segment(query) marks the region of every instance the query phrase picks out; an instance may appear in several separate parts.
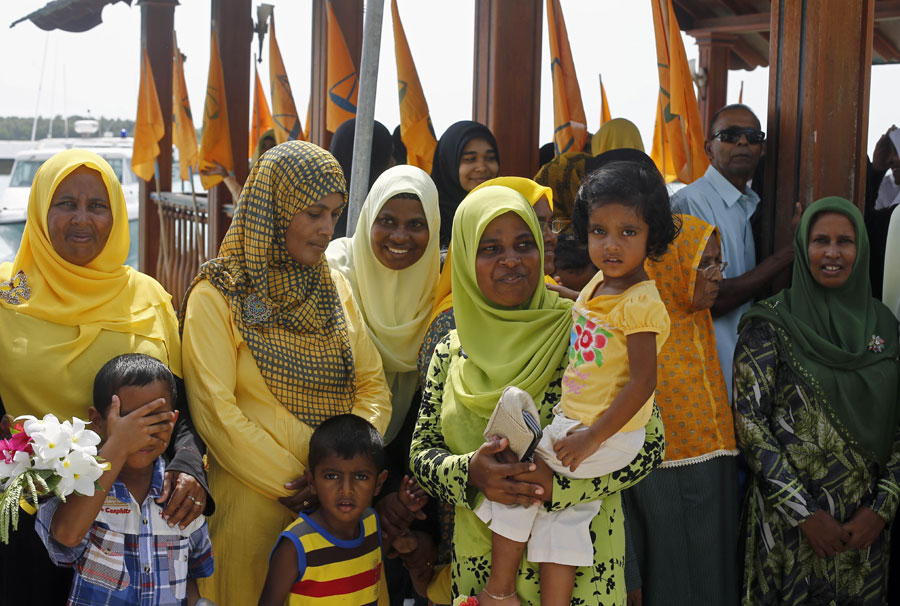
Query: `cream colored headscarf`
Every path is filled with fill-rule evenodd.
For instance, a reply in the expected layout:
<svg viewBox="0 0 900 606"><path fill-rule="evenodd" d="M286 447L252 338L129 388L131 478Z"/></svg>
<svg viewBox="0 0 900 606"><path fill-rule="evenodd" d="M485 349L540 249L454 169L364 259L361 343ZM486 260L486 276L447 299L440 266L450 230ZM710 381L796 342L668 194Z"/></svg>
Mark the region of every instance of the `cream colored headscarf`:
<svg viewBox="0 0 900 606"><path fill-rule="evenodd" d="M428 325L440 268L439 247L440 219L437 189L428 174L414 166L400 165L387 170L376 180L361 210L357 229L352 238L340 238L331 243L326 252L327 263L346 277L361 308L371 336L381 354L387 382L392 392L392 419L384 438L389 442L401 428L418 383L416 357ZM419 196L431 236L423 256L411 266L402 270L387 269L374 255L370 237L372 226L385 203L400 193L411 193Z"/></svg>

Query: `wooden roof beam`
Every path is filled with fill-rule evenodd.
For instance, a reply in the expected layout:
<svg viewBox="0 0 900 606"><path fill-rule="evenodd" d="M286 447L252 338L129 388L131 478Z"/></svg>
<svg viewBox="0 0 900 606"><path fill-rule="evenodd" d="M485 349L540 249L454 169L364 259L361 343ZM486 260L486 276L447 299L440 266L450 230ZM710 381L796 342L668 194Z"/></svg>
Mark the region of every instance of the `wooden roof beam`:
<svg viewBox="0 0 900 606"><path fill-rule="evenodd" d="M768 58L756 50L745 41L741 39L737 39L734 44L732 50L736 55L742 59L745 63L753 68L757 66L768 66L769 64Z"/></svg>
<svg viewBox="0 0 900 606"><path fill-rule="evenodd" d="M770 30L770 16L769 12L757 13L695 20L691 28L685 32L692 36L707 35L713 33L721 33L740 34L766 31Z"/></svg>
<svg viewBox="0 0 900 606"><path fill-rule="evenodd" d="M876 29L873 36L873 49L884 61L894 63L900 63L900 50L886 37Z"/></svg>
<svg viewBox="0 0 900 606"><path fill-rule="evenodd" d="M886 20L900 19L900 0L891 0L887 1L881 0L874 3L875 8L874 13L875 14L874 18L876 22Z"/></svg>

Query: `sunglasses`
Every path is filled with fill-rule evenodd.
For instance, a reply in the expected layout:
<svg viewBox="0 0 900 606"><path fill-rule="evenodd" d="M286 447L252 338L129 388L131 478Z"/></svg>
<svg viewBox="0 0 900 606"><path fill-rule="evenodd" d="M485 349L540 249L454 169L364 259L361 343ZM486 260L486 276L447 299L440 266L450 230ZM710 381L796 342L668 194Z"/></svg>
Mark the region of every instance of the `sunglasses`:
<svg viewBox="0 0 900 606"><path fill-rule="evenodd" d="M731 144L736 144L740 142L742 136L746 138L748 144L759 144L765 141L765 132L754 128L730 127L714 133L712 139Z"/></svg>

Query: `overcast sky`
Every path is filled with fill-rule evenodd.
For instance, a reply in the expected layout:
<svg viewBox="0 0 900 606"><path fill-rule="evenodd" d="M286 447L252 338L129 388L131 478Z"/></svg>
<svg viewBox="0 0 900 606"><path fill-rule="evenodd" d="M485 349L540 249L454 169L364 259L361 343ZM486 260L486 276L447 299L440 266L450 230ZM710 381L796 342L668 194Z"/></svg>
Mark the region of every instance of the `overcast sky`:
<svg viewBox="0 0 900 606"><path fill-rule="evenodd" d="M119 3L105 7L102 24L85 33L45 32L27 21L7 30L11 22L46 4L46 0L0 1L0 56L6 57L0 69L0 115L34 116L36 106L39 115L90 113L95 116L134 118L140 71L140 8ZM612 116L629 118L640 128L648 151L651 145L658 85L650 1L561 0L590 131L597 129L600 108L598 74L602 73ZM474 35L474 1L398 0L400 13L438 136L454 121L471 118ZM305 119L310 90L311 8L310 0L268 0L274 5L278 40L301 118ZM188 58L185 67L189 95L198 128L208 68L210 0L182 0L174 15L179 45ZM869 150L890 124L900 122L896 103L900 80L900 65L873 67L870 101ZM375 117L392 130L399 122L399 116L390 1L386 0ZM744 81L744 99L766 123L768 70L759 68L752 72L732 71L729 75L728 102L737 101L739 85ZM544 14L540 131L541 143L550 141L553 125L552 93L546 20ZM268 94L268 45L266 40L259 69ZM697 49L691 37L685 37L688 58L697 58ZM259 47L254 36L253 52Z"/></svg>

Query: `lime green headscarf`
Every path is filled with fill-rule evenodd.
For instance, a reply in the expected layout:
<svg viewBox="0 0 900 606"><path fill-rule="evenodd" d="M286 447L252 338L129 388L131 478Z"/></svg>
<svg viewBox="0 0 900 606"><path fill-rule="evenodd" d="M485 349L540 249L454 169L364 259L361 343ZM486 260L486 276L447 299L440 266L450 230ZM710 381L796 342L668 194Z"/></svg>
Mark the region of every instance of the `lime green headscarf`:
<svg viewBox="0 0 900 606"><path fill-rule="evenodd" d="M828 197L815 202L804 213L794 239L795 259L791 286L775 296L755 305L742 317L741 328L752 318L761 318L774 326L783 351L787 352L787 363L797 375L805 380L827 412L830 422L854 450L879 463L884 463L890 455L900 415L900 370L898 366L898 344L897 321L884 305L872 297L869 279L869 245L862 216L856 207L841 197ZM857 254L850 278L839 288L826 288L816 282L811 273L808 253L809 231L814 219L824 212L836 212L848 216L856 231Z"/></svg>
<svg viewBox="0 0 900 606"><path fill-rule="evenodd" d="M515 385L536 397L544 391L567 351L571 326L571 302L547 290L542 280L529 301L518 308L502 308L489 301L478 288L475 270L476 255L482 234L492 220L508 212L515 212L524 220L533 234L543 260L543 243L537 218L529 202L519 193L506 187L490 186L471 192L458 207L454 219L452 233L452 287L457 340L465 355L451 361L444 404L444 411L453 410L452 423L443 422L444 435L451 450L456 453L473 452L483 443L482 432L504 388L509 385Z"/></svg>

